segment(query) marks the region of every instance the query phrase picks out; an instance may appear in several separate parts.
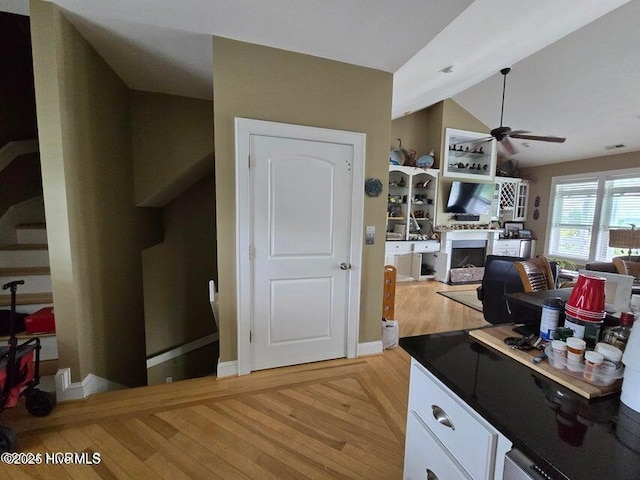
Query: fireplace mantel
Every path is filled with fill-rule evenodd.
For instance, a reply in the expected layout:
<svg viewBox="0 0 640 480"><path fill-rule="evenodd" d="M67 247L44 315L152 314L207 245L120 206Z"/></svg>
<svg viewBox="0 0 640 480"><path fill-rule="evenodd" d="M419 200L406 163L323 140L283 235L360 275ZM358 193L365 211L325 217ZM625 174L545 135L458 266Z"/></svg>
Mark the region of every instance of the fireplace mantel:
<svg viewBox="0 0 640 480"><path fill-rule="evenodd" d="M486 241L486 254L492 254L495 242L499 238L500 230L494 229L462 229L442 230L438 231L440 238L440 253L438 256L438 263L435 270L435 279L444 283L448 283L450 278L451 260L453 245L453 241L466 240L482 240Z"/></svg>

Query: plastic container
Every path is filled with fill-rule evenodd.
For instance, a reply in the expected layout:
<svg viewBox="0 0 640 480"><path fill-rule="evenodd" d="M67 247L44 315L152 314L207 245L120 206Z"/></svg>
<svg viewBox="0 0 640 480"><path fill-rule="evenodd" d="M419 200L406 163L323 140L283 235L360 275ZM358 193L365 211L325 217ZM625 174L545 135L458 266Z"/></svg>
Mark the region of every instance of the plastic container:
<svg viewBox="0 0 640 480"><path fill-rule="evenodd" d="M624 391L624 384L627 380L626 375L625 368L621 366L617 368L611 368L612 362L605 362L593 371L590 379L584 378L585 363L578 364L575 371L569 369L563 370L567 365L567 359L564 357L559 357L555 356L550 343L545 348L545 352L549 360L550 365L555 368L563 371L569 375L591 384L602 386L606 386L610 385L616 381L625 377L622 388ZM628 388L632 389L633 379ZM637 401L638 405L640 405L640 400Z"/></svg>
<svg viewBox="0 0 640 480"><path fill-rule="evenodd" d="M549 362L556 368L559 369L564 369L566 365L567 347L566 342L559 340L553 340L550 345L553 352L554 360Z"/></svg>
<svg viewBox="0 0 640 480"><path fill-rule="evenodd" d="M557 330L560 313L564 307L564 302L561 298L558 297L554 298L549 298L544 300L542 310L540 328L540 337L548 341L552 339L555 331Z"/></svg>
<svg viewBox="0 0 640 480"><path fill-rule="evenodd" d="M583 378L589 381L593 381L594 375L598 368L602 365L604 361L604 357L600 353L593 351L586 351L584 355L585 363L584 362Z"/></svg>
<svg viewBox="0 0 640 480"><path fill-rule="evenodd" d="M583 368L582 364L583 360L584 352L586 349L586 342L580 338L576 337L569 337L566 342L567 344L567 359L566 364L567 368L571 371L578 372L582 372Z"/></svg>
<svg viewBox="0 0 640 480"><path fill-rule="evenodd" d="M621 350L612 345L605 343L601 342L596 344L595 351L599 353L603 356L605 361L608 361L614 364L616 368L620 366L621 361L623 353Z"/></svg>

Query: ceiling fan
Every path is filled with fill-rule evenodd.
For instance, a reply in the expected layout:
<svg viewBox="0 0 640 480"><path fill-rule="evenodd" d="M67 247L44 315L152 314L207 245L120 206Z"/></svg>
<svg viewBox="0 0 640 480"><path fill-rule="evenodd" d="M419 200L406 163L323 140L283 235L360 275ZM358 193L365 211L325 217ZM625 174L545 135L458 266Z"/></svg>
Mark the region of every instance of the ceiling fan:
<svg viewBox="0 0 640 480"><path fill-rule="evenodd" d="M491 130L490 135L492 136L479 141L488 141L494 138L497 140L498 144L502 146L507 154L512 155L518 152L510 139L511 138L526 140L562 143L566 141L566 138L551 136L546 136L528 135L529 131L519 130L513 130L509 127L503 125L504 102L506 86L506 76L511 70L511 68L504 68L499 71L503 76L503 85L501 111L500 122L500 126Z"/></svg>

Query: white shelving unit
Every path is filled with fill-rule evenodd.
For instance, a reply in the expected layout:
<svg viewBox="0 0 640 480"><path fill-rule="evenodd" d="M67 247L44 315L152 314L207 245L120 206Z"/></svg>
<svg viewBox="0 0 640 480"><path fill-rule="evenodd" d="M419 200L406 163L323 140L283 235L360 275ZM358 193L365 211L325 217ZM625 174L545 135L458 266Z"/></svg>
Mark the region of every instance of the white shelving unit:
<svg viewBox="0 0 640 480"><path fill-rule="evenodd" d="M497 156L496 139L490 139L485 142L481 140L490 138L490 134L447 128L445 132L444 155L442 166L443 177L449 177L484 180L492 180L495 176Z"/></svg>
<svg viewBox="0 0 640 480"><path fill-rule="evenodd" d="M389 169L389 191L387 215L387 232L395 235L388 235L388 240L419 240L421 235L426 235L430 233L434 224L435 206L437 197L438 179L439 170L433 169L423 169L414 167L396 166L391 165Z"/></svg>
<svg viewBox="0 0 640 480"><path fill-rule="evenodd" d="M439 170L391 165L389 169L389 193L387 215L387 239L385 251L385 264L397 267L398 281L424 280L433 278L433 273L423 273L425 264L432 272L434 261L433 256L440 248L439 241L427 239L435 224L434 216L436 211L435 207L437 196Z"/></svg>

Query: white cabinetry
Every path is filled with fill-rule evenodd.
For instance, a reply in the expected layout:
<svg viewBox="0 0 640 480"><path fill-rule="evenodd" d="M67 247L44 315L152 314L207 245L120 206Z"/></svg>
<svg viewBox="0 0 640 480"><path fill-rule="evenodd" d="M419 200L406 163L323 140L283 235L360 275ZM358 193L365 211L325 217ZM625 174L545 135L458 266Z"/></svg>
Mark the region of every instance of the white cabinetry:
<svg viewBox="0 0 640 480"><path fill-rule="evenodd" d="M520 178L504 177L495 177L495 191L492 206L492 220L503 221L526 221L529 187L529 182Z"/></svg>
<svg viewBox="0 0 640 480"><path fill-rule="evenodd" d="M387 241L385 248L385 265L392 265L396 267L397 271L397 281L425 280L433 277L431 274L423 273L423 264L427 266L432 270L434 262L433 258L434 252L438 252L441 244L437 241Z"/></svg>
<svg viewBox="0 0 640 480"><path fill-rule="evenodd" d="M447 128L445 134L445 144L444 159L442 168L444 177L451 177L473 179L493 179L495 175L497 154L496 141L488 134Z"/></svg>
<svg viewBox="0 0 640 480"><path fill-rule="evenodd" d="M389 170L389 188L387 218L387 240L417 240L422 235L428 235L432 230L435 212L435 204L437 197L437 180L439 171L434 169L425 169L413 167L397 166L390 165Z"/></svg>
<svg viewBox="0 0 640 480"><path fill-rule="evenodd" d="M503 256L520 256L521 241L517 239L507 239L503 240L495 240L493 247L493 254Z"/></svg>
<svg viewBox="0 0 640 480"><path fill-rule="evenodd" d="M511 447L511 443L481 416L465 403L415 360L411 359L411 367L404 472L404 479L459 479L498 480L502 478L504 455Z"/></svg>

